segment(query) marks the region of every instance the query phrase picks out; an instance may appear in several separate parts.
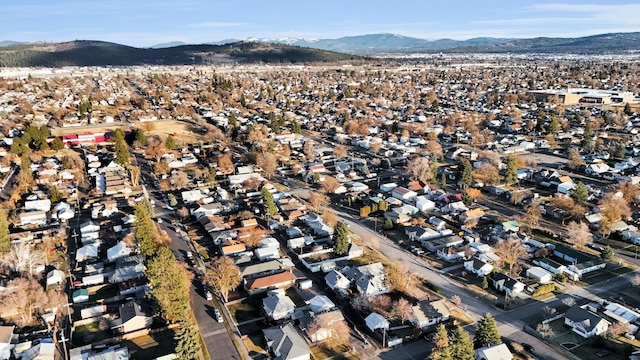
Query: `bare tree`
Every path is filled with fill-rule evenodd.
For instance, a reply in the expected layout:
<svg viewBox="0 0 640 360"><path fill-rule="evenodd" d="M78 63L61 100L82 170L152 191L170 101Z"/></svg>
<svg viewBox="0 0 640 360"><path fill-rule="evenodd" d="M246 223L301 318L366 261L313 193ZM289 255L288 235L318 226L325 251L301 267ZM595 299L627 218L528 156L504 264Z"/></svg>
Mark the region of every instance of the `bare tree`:
<svg viewBox="0 0 640 360"><path fill-rule="evenodd" d="M320 184L323 191L328 193L332 193L337 189L340 187L340 182L339 184L338 180L333 177L329 176L326 176L324 181Z"/></svg>
<svg viewBox="0 0 640 360"><path fill-rule="evenodd" d="M350 302L352 307L356 310L362 312L370 309L371 308L371 304L367 296L363 294L357 294L356 296L352 297Z"/></svg>
<svg viewBox="0 0 640 360"><path fill-rule="evenodd" d="M459 295L455 294L457 295L453 295L450 300L454 305L459 306L462 304L462 301Z"/></svg>
<svg viewBox="0 0 640 360"><path fill-rule="evenodd" d="M256 157L256 165L263 169L269 179L274 174L277 167L277 160L276 155L270 152L259 152Z"/></svg>
<svg viewBox="0 0 640 360"><path fill-rule="evenodd" d="M623 323L618 321L616 321L608 327L606 334L607 337L611 338L615 338L624 334L630 331L631 329L631 324L627 323Z"/></svg>
<svg viewBox="0 0 640 360"><path fill-rule="evenodd" d="M319 211L326 206L329 202L329 198L325 195L321 193L313 191L309 195L309 202L315 211Z"/></svg>
<svg viewBox="0 0 640 360"><path fill-rule="evenodd" d="M385 294L375 296L368 298L371 305L371 310L375 312L379 313L383 315L389 315L392 305L392 301L390 297Z"/></svg>
<svg viewBox="0 0 640 360"><path fill-rule="evenodd" d="M573 149L570 149L568 155L569 163L570 167L575 169L576 168L580 166L585 165L585 161L581 158L579 151L575 148L571 148Z"/></svg>
<svg viewBox="0 0 640 360"><path fill-rule="evenodd" d="M306 141L303 148L303 152L308 162L312 162L315 161L315 157L314 146L312 142L310 141Z"/></svg>
<svg viewBox="0 0 640 360"><path fill-rule="evenodd" d="M598 205L602 219L600 223L600 229L604 236L608 236L611 231L611 226L618 221L627 219L631 217L631 210L628 203L624 198L616 196L612 194L607 194L599 203Z"/></svg>
<svg viewBox="0 0 640 360"><path fill-rule="evenodd" d="M509 267L511 275L514 275L517 268L516 266L519 260L527 257L528 253L520 241L512 240L503 240L497 244L494 248L495 254L499 256L501 262L506 263Z"/></svg>
<svg viewBox="0 0 640 360"><path fill-rule="evenodd" d="M25 326L37 323L35 316L46 308L49 302L46 293L36 279L16 278L7 284L7 291L3 292L0 298L0 302L7 313L14 314L17 318L17 322L19 326Z"/></svg>
<svg viewBox="0 0 640 360"><path fill-rule="evenodd" d="M32 244L23 241L11 247L10 252L4 254L0 260L3 263L16 272L27 278L31 278L38 274L36 270L39 266L44 265L46 261L46 254L42 251L36 248Z"/></svg>
<svg viewBox="0 0 640 360"><path fill-rule="evenodd" d="M566 229L568 234L567 242L571 243L575 249L583 249L589 244L593 243L593 236L587 224L583 222L578 223L573 221L568 224Z"/></svg>
<svg viewBox="0 0 640 360"><path fill-rule="evenodd" d="M429 181L431 178L431 165L428 158L422 157L416 157L410 161L407 167L408 172L411 174L413 179L424 181Z"/></svg>
<svg viewBox="0 0 640 360"><path fill-rule="evenodd" d="M394 290L403 292L407 291L414 282L415 278L414 274L409 271L407 266L403 265L395 265L387 268L388 271L387 276L387 282L389 283L389 287Z"/></svg>
<svg viewBox="0 0 640 360"><path fill-rule="evenodd" d="M556 335L555 334L555 333L551 327L548 323L541 323L537 325L536 330L543 338L550 338Z"/></svg>
<svg viewBox="0 0 640 360"><path fill-rule="evenodd" d="M347 150L345 146L340 144L333 149L333 153L336 158L339 159L346 157L347 153Z"/></svg>
<svg viewBox="0 0 640 360"><path fill-rule="evenodd" d="M545 306L544 309L545 314L548 316L552 316L557 312L556 308L548 306Z"/></svg>
<svg viewBox="0 0 640 360"><path fill-rule="evenodd" d="M394 317L398 319L403 323L404 323L411 317L412 313L412 308L411 304L408 300L404 298L400 298L392 303L391 313Z"/></svg>
<svg viewBox="0 0 640 360"><path fill-rule="evenodd" d="M224 256L215 259L206 267L208 277L211 282L209 285L216 289L225 302L227 302L229 292L237 286L242 281L242 277L240 271L231 258Z"/></svg>
<svg viewBox="0 0 640 360"><path fill-rule="evenodd" d="M562 300L562 304L566 306L571 307L575 305L576 304L576 300L572 297L567 297Z"/></svg>
<svg viewBox="0 0 640 360"><path fill-rule="evenodd" d="M219 156L218 157L216 163L217 161L218 170L224 174L226 174L233 173L234 167L234 165L230 154L226 153Z"/></svg>

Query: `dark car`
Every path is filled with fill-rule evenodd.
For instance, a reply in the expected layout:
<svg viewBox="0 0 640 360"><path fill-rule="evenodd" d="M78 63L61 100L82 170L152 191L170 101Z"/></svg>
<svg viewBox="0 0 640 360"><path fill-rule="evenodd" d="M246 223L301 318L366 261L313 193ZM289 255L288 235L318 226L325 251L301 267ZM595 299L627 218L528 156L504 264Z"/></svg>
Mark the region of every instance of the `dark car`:
<svg viewBox="0 0 640 360"><path fill-rule="evenodd" d="M525 351L530 352L528 353L533 353L534 351L534 347L529 344L523 343L522 345Z"/></svg>

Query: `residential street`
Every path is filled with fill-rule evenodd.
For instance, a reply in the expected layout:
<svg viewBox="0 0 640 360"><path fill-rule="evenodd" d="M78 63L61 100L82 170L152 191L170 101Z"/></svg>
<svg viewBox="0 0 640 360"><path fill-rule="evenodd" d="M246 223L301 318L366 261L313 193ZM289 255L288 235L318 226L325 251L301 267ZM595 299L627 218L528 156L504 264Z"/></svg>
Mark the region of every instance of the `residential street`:
<svg viewBox="0 0 640 360"><path fill-rule="evenodd" d="M194 277L190 290L191 306L198 324L199 329L210 357L212 360L221 360L242 359L236 348L224 323L218 323L213 315L213 306L220 308L216 299L209 301L205 299L201 281L198 277ZM172 225L170 220L174 218L174 214L172 210L167 208L161 192L153 190L148 192L150 201L152 198L155 204L154 206L155 218L163 218L164 221L160 224L162 229L166 231L171 238L171 249L178 261L188 263L186 257L186 252L191 251L195 254L186 234ZM142 177L147 184L151 184L153 180L148 171L148 167L142 166ZM224 318L226 311L221 311ZM138 158L139 163L145 160ZM227 316L225 321L229 321Z"/></svg>
<svg viewBox="0 0 640 360"><path fill-rule="evenodd" d="M377 237L379 244L379 252L384 254L390 259L405 264L411 272L417 273L432 283L448 297L458 295L470 316L477 320L481 318L485 313L490 312L497 321L501 335L517 342L531 344L535 349L535 356L539 359L567 359L563 356L538 339L526 333L523 329L527 323L534 320L542 313L545 306L558 307L565 297L574 296L578 302L583 299L596 299L624 286L628 286L634 272L583 288L572 286L571 295L563 294L548 302L536 302L513 311L504 311L488 304L465 289L465 285L460 283L437 270L430 267L418 257L408 252L393 241L361 224L360 222L349 215L339 212L340 217L350 225L350 229L358 236ZM379 358L384 359L393 358L382 352ZM426 352L417 358L425 358Z"/></svg>

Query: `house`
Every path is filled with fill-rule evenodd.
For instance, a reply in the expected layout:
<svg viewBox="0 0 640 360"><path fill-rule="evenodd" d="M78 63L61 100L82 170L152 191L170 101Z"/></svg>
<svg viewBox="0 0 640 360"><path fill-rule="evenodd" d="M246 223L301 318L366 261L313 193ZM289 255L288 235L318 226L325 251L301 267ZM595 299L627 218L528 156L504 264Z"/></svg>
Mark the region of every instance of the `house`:
<svg viewBox="0 0 640 360"><path fill-rule="evenodd" d="M336 331L338 324L335 323L341 323L348 330L343 314L340 310L333 310L319 314L311 312L305 312L303 316L299 319L300 322L299 327L313 343L334 337L343 335Z"/></svg>
<svg viewBox="0 0 640 360"><path fill-rule="evenodd" d="M472 258L474 259L464 262L464 269L475 274L479 277L485 276L489 274L493 271L493 266L490 264L476 258Z"/></svg>
<svg viewBox="0 0 640 360"><path fill-rule="evenodd" d="M454 262L462 258L464 258L467 251L465 246L458 245L460 246L451 246L439 249L437 253L438 258L442 259L448 262Z"/></svg>
<svg viewBox="0 0 640 360"><path fill-rule="evenodd" d="M184 203L187 204L195 203L205 197L205 193L204 195L200 190L191 190L187 191L183 191L181 194Z"/></svg>
<svg viewBox="0 0 640 360"><path fill-rule="evenodd" d="M270 319L275 321L290 318L295 310L295 305L291 299L283 293L277 292L271 292L267 297L263 298L263 309L266 316Z"/></svg>
<svg viewBox="0 0 640 360"><path fill-rule="evenodd" d="M56 347L51 338L46 338L44 339L40 339L39 343L24 351L20 353L20 359L25 360L54 360L56 352Z"/></svg>
<svg viewBox="0 0 640 360"><path fill-rule="evenodd" d="M109 283L117 283L133 279L139 279L145 277L146 266L144 265L145 257L144 255L136 255L134 256L130 256L118 258L116 261L115 271L109 279Z"/></svg>
<svg viewBox="0 0 640 360"><path fill-rule="evenodd" d="M477 360L512 360L513 356L505 343L496 345L490 344L489 345L475 350L474 359Z"/></svg>
<svg viewBox="0 0 640 360"><path fill-rule="evenodd" d="M305 301L310 310L315 314L323 313L331 310L335 308L335 304L325 295L317 295L312 298L306 301Z"/></svg>
<svg viewBox="0 0 640 360"><path fill-rule="evenodd" d="M267 291L271 289L281 288L284 289L288 288L294 285L297 279L295 275L288 271L282 273L246 280L244 282L244 287L247 292L251 295Z"/></svg>
<svg viewBox="0 0 640 360"><path fill-rule="evenodd" d="M311 357L311 352L304 339L296 330L290 322L262 330L268 347L277 360L309 360Z"/></svg>
<svg viewBox="0 0 640 360"><path fill-rule="evenodd" d="M259 261L271 260L280 258L280 252L278 247L259 247L261 248L256 248L254 251L255 256L257 257Z"/></svg>
<svg viewBox="0 0 640 360"><path fill-rule="evenodd" d="M515 233L519 232L520 228L520 226L517 220L512 220L510 221L504 222L501 224L502 228L505 232L510 232Z"/></svg>
<svg viewBox="0 0 640 360"><path fill-rule="evenodd" d="M26 212L22 212L20 215L20 220L21 226L26 226L33 225L42 226L46 225L47 221L47 213L44 211L30 211Z"/></svg>
<svg viewBox="0 0 640 360"><path fill-rule="evenodd" d="M97 232L100 230L100 226L98 222L90 220L83 222L80 226L80 233L84 235L85 234L90 233Z"/></svg>
<svg viewBox="0 0 640 360"><path fill-rule="evenodd" d="M431 252L436 253L440 250L449 247L455 247L464 244L464 239L459 236L455 235L442 236L442 237L427 239L421 241L422 246Z"/></svg>
<svg viewBox="0 0 640 360"><path fill-rule="evenodd" d="M404 229L405 233L409 238L410 240L415 241L421 241L441 237L442 235L441 233L432 229L418 226L405 226Z"/></svg>
<svg viewBox="0 0 640 360"><path fill-rule="evenodd" d="M485 215L484 210L480 208L474 208L476 209L471 209L464 212L459 216L460 220L464 222L470 222L478 220L480 218Z"/></svg>
<svg viewBox="0 0 640 360"><path fill-rule="evenodd" d="M565 316L565 325L569 326L573 331L584 338L589 338L593 336L602 334L606 332L610 324L609 322L596 314L582 307L575 305L566 311Z"/></svg>
<svg viewBox="0 0 640 360"><path fill-rule="evenodd" d="M46 212L51 210L51 201L48 199L44 199L42 200L31 200L25 201L23 208L24 210L29 211L44 211Z"/></svg>
<svg viewBox="0 0 640 360"><path fill-rule="evenodd" d="M606 164L602 163L595 163L593 164L589 164L586 168L585 170L586 174L591 175L596 175L594 176L600 175L609 171L610 167Z"/></svg>
<svg viewBox="0 0 640 360"><path fill-rule="evenodd" d="M408 202L417 197L419 195L414 191L412 191L404 187L397 187L392 190L391 191L391 196L404 202Z"/></svg>
<svg viewBox="0 0 640 360"><path fill-rule="evenodd" d="M9 359L11 355L11 350L14 346L11 344L13 336L13 331L16 326L10 325L12 326L0 326L0 359Z"/></svg>
<svg viewBox="0 0 640 360"><path fill-rule="evenodd" d="M119 317L111 322L111 329L123 333L127 333L143 329L150 327L153 321L153 317L143 310L141 305L135 301L131 301L122 305L119 309Z"/></svg>
<svg viewBox="0 0 640 360"><path fill-rule="evenodd" d="M70 360L130 360L130 355L127 347L118 344L107 347L109 348L99 347L96 346L93 350L91 345L82 346L70 349Z"/></svg>
<svg viewBox="0 0 640 360"><path fill-rule="evenodd" d="M389 293L390 289L387 285L385 278L386 278L386 271L380 262L377 262L353 268L346 267L343 271L344 275L353 282L354 282L359 293L369 296L373 296L382 294Z"/></svg>
<svg viewBox="0 0 640 360"><path fill-rule="evenodd" d="M417 196L416 199L416 208L418 208L420 212L421 211L431 211L435 209L435 203L424 196Z"/></svg>
<svg viewBox="0 0 640 360"><path fill-rule="evenodd" d="M640 319L640 313L617 303L612 302L607 304L606 303L604 314L610 318L620 323L627 324L635 324L638 319Z"/></svg>
<svg viewBox="0 0 640 360"><path fill-rule="evenodd" d="M451 313L443 300L432 301L424 300L412 307L413 317L409 320L420 329L424 329L439 323L444 322L449 320Z"/></svg>
<svg viewBox="0 0 640 360"><path fill-rule="evenodd" d="M540 284L544 284L548 283L552 281L553 275L552 273L540 267L532 267L526 270L526 276L535 280Z"/></svg>
<svg viewBox="0 0 640 360"><path fill-rule="evenodd" d="M221 246L221 252L223 256L228 256L240 253L246 251L246 247L245 244L241 243L232 243L234 244L226 245L223 244L222 248Z"/></svg>
<svg viewBox="0 0 640 360"><path fill-rule="evenodd" d="M47 289L51 286L59 286L63 284L65 277L65 275L63 271L56 269L55 269L47 273L46 280L46 285Z"/></svg>
<svg viewBox="0 0 640 360"><path fill-rule="evenodd" d="M601 257L592 255L587 253L572 249L568 247L560 245L557 245L553 251L553 255L567 262L567 270L564 272L574 280L578 280L585 274L594 271L606 268L606 262Z"/></svg>
<svg viewBox="0 0 640 360"><path fill-rule="evenodd" d="M89 300L89 294L87 289L77 289L79 290L75 290L72 294L72 300L74 304L85 302Z"/></svg>
<svg viewBox="0 0 640 360"><path fill-rule="evenodd" d="M365 322L367 327L372 331L374 331L378 329L383 329L388 330L389 328L389 321L380 314L373 312L365 318Z"/></svg>
<svg viewBox="0 0 640 360"><path fill-rule="evenodd" d="M286 268L284 261L277 259L276 260L272 260L253 264L239 265L240 272L242 277L248 279L269 275L284 271Z"/></svg>
<svg viewBox="0 0 640 360"><path fill-rule="evenodd" d="M109 262L113 262L117 260L119 258L128 256L131 254L131 250L128 246L124 241L119 241L116 245L112 247L107 249L107 259Z"/></svg>
<svg viewBox="0 0 640 360"><path fill-rule="evenodd" d="M335 269L333 269L326 274L324 278L325 282L329 288L336 292L340 296L347 296L351 283L349 279L341 272Z"/></svg>
<svg viewBox="0 0 640 360"><path fill-rule="evenodd" d="M564 182L557 185L557 192L560 194L566 195L570 195L572 189L573 190L576 186L576 184L572 181L566 181L568 182Z"/></svg>
<svg viewBox="0 0 640 360"><path fill-rule="evenodd" d="M493 284L494 288L500 291L504 291L509 297L515 297L524 290L525 284L506 275L502 273L495 273L491 280Z"/></svg>

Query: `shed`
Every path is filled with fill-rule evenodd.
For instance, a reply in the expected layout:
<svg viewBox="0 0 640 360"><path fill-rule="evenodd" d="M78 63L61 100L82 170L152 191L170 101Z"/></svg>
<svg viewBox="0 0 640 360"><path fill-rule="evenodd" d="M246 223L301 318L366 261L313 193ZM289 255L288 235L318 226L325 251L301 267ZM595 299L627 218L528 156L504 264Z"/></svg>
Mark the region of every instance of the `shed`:
<svg viewBox="0 0 640 360"><path fill-rule="evenodd" d="M46 287L48 288L49 286L56 285L61 285L65 279L65 275L63 271L56 269L54 269L47 274L46 283Z"/></svg>
<svg viewBox="0 0 640 360"><path fill-rule="evenodd" d="M389 328L389 321L380 314L374 312L365 318L365 322L367 326L371 331L375 331L377 329L383 329L388 330Z"/></svg>
<svg viewBox="0 0 640 360"><path fill-rule="evenodd" d="M540 267L530 267L526 272L526 276L533 279L542 284L548 283L552 281L553 275L552 273Z"/></svg>
<svg viewBox="0 0 640 360"><path fill-rule="evenodd" d="M78 289L72 293L72 299L74 303L80 303L85 302L89 300L89 294L87 289Z"/></svg>

